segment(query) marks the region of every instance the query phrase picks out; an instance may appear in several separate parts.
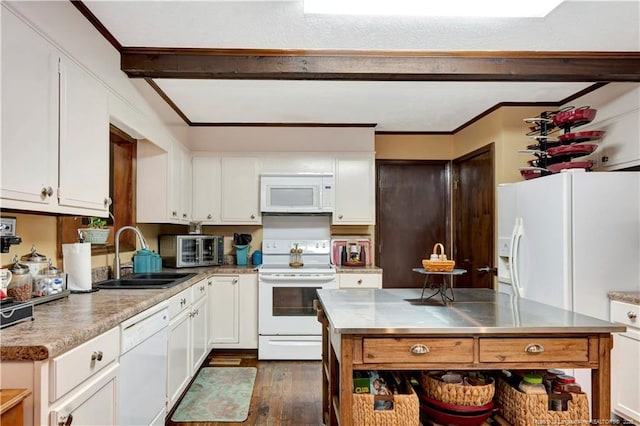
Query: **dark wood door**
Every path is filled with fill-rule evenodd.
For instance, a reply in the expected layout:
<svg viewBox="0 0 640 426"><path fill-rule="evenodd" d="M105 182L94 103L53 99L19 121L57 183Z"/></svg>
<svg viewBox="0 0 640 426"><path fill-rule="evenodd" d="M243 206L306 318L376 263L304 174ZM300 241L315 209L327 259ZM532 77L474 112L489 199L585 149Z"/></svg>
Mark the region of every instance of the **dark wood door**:
<svg viewBox="0 0 640 426"><path fill-rule="evenodd" d="M455 278L455 287L488 288L493 288L495 271L493 264L494 260L494 202L495 198L494 159L494 145L490 144L476 151L454 160L452 165L453 195L452 215L453 219L454 258L457 268L467 269L467 273Z"/></svg>
<svg viewBox="0 0 640 426"><path fill-rule="evenodd" d="M377 182L376 264L383 269L383 288L421 287L424 279L423 275L412 272L412 268L421 267L421 262L432 250L435 242L442 242L449 249L450 235L447 231L450 225L449 190L449 161L403 161L377 160L376 165Z"/></svg>

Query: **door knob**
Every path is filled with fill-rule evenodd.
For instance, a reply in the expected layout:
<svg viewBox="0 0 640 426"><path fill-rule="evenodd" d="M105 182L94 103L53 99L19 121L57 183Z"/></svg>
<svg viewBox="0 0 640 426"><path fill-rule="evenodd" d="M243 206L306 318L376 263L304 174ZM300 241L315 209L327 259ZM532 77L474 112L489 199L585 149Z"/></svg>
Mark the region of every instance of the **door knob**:
<svg viewBox="0 0 640 426"><path fill-rule="evenodd" d="M482 266L484 267L476 268L477 272L488 273L497 274L497 269L489 266Z"/></svg>

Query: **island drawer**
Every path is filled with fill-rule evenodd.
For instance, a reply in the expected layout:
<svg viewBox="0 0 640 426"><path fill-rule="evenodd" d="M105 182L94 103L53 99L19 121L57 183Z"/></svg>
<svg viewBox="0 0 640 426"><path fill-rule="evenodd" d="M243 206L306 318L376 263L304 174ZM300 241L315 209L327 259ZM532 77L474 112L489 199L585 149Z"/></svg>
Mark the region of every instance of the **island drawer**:
<svg viewBox="0 0 640 426"><path fill-rule="evenodd" d="M473 338L364 338L363 343L363 363L404 363L423 362L440 363L473 362L473 349L474 345Z"/></svg>
<svg viewBox="0 0 640 426"><path fill-rule="evenodd" d="M588 338L542 338L530 337L528 338L483 338L479 339L479 356L480 362L529 362L552 361L572 361L581 362L589 360L589 349Z"/></svg>

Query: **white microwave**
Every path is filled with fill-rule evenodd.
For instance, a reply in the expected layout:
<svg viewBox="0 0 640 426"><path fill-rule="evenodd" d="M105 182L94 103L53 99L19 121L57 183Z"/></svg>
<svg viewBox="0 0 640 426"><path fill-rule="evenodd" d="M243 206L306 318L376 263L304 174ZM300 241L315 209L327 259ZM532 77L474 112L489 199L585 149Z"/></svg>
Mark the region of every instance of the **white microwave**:
<svg viewBox="0 0 640 426"><path fill-rule="evenodd" d="M334 201L333 174L261 174L261 195L260 200L262 213L332 213Z"/></svg>

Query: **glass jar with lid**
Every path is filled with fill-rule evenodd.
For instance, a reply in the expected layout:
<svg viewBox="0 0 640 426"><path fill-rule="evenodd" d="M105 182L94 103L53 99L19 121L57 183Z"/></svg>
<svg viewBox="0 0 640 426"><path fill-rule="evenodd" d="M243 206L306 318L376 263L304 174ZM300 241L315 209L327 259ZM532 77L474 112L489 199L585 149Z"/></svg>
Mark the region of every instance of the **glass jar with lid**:
<svg viewBox="0 0 640 426"><path fill-rule="evenodd" d="M47 268L43 269L34 279L33 292L34 297L46 296L60 293L66 289L65 278L66 274L51 265L53 264L49 260Z"/></svg>
<svg viewBox="0 0 640 426"><path fill-rule="evenodd" d="M17 301L25 301L31 299L32 293L32 276L29 267L21 263L19 263L17 255L13 259L13 265L9 268L12 274L12 279L7 288L7 296L12 297Z"/></svg>
<svg viewBox="0 0 640 426"><path fill-rule="evenodd" d="M37 252L35 245L32 245L31 251L20 258L20 262L28 267L29 267L31 275L35 279L39 275L41 271L48 267L49 261L46 256Z"/></svg>

